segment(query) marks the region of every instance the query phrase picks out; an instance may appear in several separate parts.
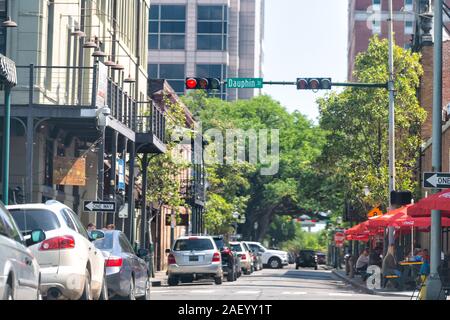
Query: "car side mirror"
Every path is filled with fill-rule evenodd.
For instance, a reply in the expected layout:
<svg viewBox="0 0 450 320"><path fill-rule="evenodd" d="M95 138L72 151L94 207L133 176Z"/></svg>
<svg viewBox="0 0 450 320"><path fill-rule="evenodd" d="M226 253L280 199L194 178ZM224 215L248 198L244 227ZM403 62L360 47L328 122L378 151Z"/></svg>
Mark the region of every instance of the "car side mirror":
<svg viewBox="0 0 450 320"><path fill-rule="evenodd" d="M149 255L149 250L145 249L139 249L137 252L137 256L141 258L143 258Z"/></svg>
<svg viewBox="0 0 450 320"><path fill-rule="evenodd" d="M101 239L105 237L105 233L99 230L93 230L89 232L90 241L93 241Z"/></svg>
<svg viewBox="0 0 450 320"><path fill-rule="evenodd" d="M24 237L25 239L25 243L27 247L41 242L45 240L46 238L45 232L41 229L38 229L31 231L31 233Z"/></svg>
<svg viewBox="0 0 450 320"><path fill-rule="evenodd" d="M167 254L171 253L171 249L166 249L165 252Z"/></svg>

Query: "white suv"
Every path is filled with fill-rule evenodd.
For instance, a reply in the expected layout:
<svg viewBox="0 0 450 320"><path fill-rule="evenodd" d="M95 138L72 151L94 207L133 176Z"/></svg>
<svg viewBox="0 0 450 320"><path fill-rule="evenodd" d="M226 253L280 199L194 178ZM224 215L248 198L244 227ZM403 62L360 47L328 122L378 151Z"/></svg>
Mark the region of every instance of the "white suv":
<svg viewBox="0 0 450 320"><path fill-rule="evenodd" d="M104 258L101 252L93 245L92 240L76 214L67 206L51 199L44 204L34 204L12 205L7 207L21 231L41 229L45 232L46 240L41 243L28 247L39 263L41 274L41 292L43 297L50 299L81 299L90 300L99 298L105 283L105 278L104 274L105 266Z"/></svg>
<svg viewBox="0 0 450 320"><path fill-rule="evenodd" d="M288 253L285 251L266 249L262 244L258 242L254 242L244 241L251 249L262 254L262 262L264 266L269 266L273 269L281 268L288 265Z"/></svg>

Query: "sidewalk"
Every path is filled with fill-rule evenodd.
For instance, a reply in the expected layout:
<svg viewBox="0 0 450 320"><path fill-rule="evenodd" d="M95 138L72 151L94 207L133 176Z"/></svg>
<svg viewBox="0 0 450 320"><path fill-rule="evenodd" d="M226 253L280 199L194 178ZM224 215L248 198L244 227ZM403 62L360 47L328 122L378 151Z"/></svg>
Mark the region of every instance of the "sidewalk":
<svg viewBox="0 0 450 320"><path fill-rule="evenodd" d="M156 272L155 273L155 278L151 278L153 288L154 287L159 287L163 285L167 285L167 278L166 271L158 271Z"/></svg>
<svg viewBox="0 0 450 320"><path fill-rule="evenodd" d="M366 293L375 295L388 296L399 296L411 298L413 291L401 291L383 290L371 289L367 288L367 284L361 280L363 279L359 276L355 276L353 279L347 276L344 270L340 270L332 269L332 273L344 281L361 290Z"/></svg>

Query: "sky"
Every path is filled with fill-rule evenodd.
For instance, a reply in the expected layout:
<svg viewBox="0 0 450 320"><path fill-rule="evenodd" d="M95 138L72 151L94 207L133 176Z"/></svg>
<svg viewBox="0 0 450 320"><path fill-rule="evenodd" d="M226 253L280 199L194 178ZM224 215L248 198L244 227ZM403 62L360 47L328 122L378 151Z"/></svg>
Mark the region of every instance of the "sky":
<svg viewBox="0 0 450 320"><path fill-rule="evenodd" d="M348 23L347 18L348 0L266 0L264 52L264 63L263 67L264 81L293 81L301 77L331 77L334 82L345 82L347 74L347 33ZM323 96L326 91L315 93L309 91L297 90L295 86L264 85L263 93L271 95L291 112L297 110L316 122L318 115L318 108L315 102L317 98Z"/></svg>

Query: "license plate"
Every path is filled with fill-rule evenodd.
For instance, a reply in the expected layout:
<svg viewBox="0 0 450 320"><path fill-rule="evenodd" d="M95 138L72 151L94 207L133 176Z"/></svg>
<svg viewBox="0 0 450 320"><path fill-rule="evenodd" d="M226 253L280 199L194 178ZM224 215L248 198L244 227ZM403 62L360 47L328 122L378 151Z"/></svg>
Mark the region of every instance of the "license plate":
<svg viewBox="0 0 450 320"><path fill-rule="evenodd" d="M189 256L189 261L193 262L198 261L199 261L199 257L197 256Z"/></svg>

